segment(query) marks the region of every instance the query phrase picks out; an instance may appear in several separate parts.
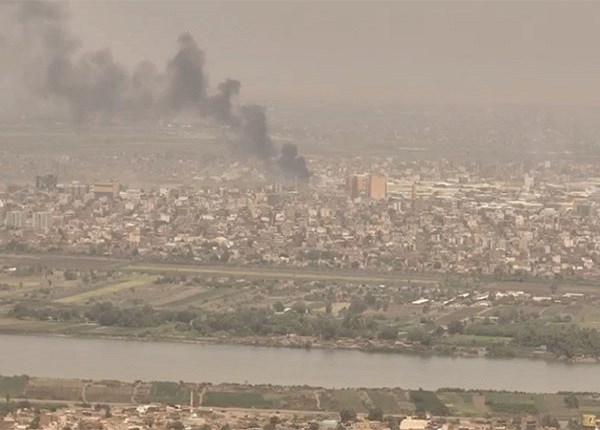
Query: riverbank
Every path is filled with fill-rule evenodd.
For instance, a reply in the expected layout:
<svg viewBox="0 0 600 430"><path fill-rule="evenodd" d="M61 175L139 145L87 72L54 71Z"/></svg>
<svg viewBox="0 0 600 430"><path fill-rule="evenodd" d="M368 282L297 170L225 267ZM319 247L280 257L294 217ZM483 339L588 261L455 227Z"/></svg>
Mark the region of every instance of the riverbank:
<svg viewBox="0 0 600 430"><path fill-rule="evenodd" d="M217 344L200 339L175 342L121 337L69 337L56 334L49 336L0 335L0 347L2 351L2 371L11 374L27 373L52 377L74 377L90 379L155 380L192 380L197 381L287 385L310 385L337 388L350 386L357 387L401 386L406 388L435 390L444 387L548 392L569 391L596 391L597 367L589 364L571 364L555 361L520 359L493 359L482 357L458 357L424 356L413 354L395 354L349 350L261 347L246 345Z"/></svg>
<svg viewBox="0 0 600 430"><path fill-rule="evenodd" d="M46 322L10 319L0 319L0 334L44 336L56 336L78 338L132 340L154 342L176 342L209 345L239 345L278 348L331 350L348 350L429 357L435 356L446 357L459 357L516 358L591 364L598 363L598 357L557 357L546 351L511 347L508 354L494 354L493 350L483 347L436 344L427 346L394 340L370 339L350 339L346 338L325 340L313 337L290 335L286 336L202 337L170 332L154 327L141 329L99 326L95 324L75 324L55 322Z"/></svg>
<svg viewBox="0 0 600 430"><path fill-rule="evenodd" d="M424 357L438 356L443 357L461 357L514 358L544 360L544 361L595 364L599 362L598 357L558 357L544 350L520 348L516 346L504 348L500 351L481 346L468 346L441 344L424 345L396 340L368 339L360 338L356 339L346 338L325 340L308 336L286 335L279 336L213 337L190 336L188 332L181 332L166 330L162 327L138 328L106 327L95 324L79 324L55 322L46 322L11 319L0 319L0 334L22 335L57 336L79 338L92 338L147 341L152 342L177 342L210 345L239 345L280 348L329 350L349 350L395 354L414 355Z"/></svg>
<svg viewBox="0 0 600 430"><path fill-rule="evenodd" d="M211 408L239 408L273 410L289 410L301 412L337 412L346 407L361 413L374 409L379 409L386 414L407 415L424 412L445 416L479 417L495 415L532 414L550 415L559 419L577 418L581 413L600 408L600 402L597 395L579 393L546 394L452 389L448 388L434 391L420 390L407 390L400 388L371 388L329 389L321 387L236 384L218 384L183 382L151 382L145 381L127 382L112 380L89 380L65 378L46 378L23 376L0 376L0 393L14 399L29 399L41 401L57 401L88 404L156 404L187 405L192 404L196 407ZM578 406L574 407L573 398Z"/></svg>
<svg viewBox="0 0 600 430"><path fill-rule="evenodd" d="M493 355L484 347L468 347L440 345L426 346L399 341L372 339L338 339L324 340L313 337L292 335L274 336L221 337L207 337L189 336L173 333L169 333L151 328L137 329L127 329L116 327L104 327L93 324L72 324L52 322L24 321L12 320L9 325L5 319L0 321L0 334L44 336L55 336L76 338L130 340L154 342L175 342L209 345L240 345L262 347L300 349L335 350L352 350L364 352L374 352L394 354L413 355L425 357L434 356L455 357L521 358L584 363L598 363L596 357L589 357L573 360L554 356L548 352L528 350L513 348L514 354L506 355Z"/></svg>
<svg viewBox="0 0 600 430"><path fill-rule="evenodd" d="M508 358L530 358L571 362L596 362L600 352L600 343L593 327L600 319L597 310L600 300L596 289L565 286L549 300L533 300L547 294L548 286L542 283L494 283L487 285L467 285L452 279L438 280L435 286L400 277L378 284L350 273L278 270L206 266L143 264L124 266L122 261L119 270L57 270L41 273L38 267L23 265L18 273L4 273L0 280L0 333L56 334L74 336L122 338L161 341L200 341L204 343L335 350L353 350L429 356Z"/></svg>

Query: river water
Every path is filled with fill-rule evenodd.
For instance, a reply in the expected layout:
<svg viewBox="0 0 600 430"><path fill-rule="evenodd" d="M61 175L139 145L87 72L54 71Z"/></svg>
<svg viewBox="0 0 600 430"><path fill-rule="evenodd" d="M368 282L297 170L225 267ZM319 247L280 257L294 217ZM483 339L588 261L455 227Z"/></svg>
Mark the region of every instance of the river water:
<svg viewBox="0 0 600 430"><path fill-rule="evenodd" d="M392 387L434 389L445 387L473 388L538 392L579 391L600 391L600 365L567 363L525 359L509 359L432 357L364 352L345 350L311 350L225 345L204 345L185 343L152 342L15 335L0 335L0 375L28 374L34 376L97 379L114 379L126 381L143 380L148 381L155 380L201 382L267 383L285 385L304 385L330 387Z"/></svg>

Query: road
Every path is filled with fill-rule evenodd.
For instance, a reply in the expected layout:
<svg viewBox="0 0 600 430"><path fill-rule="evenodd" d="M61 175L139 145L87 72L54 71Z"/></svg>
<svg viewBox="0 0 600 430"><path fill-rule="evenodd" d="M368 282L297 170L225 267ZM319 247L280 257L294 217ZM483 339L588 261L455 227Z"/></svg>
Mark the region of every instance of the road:
<svg viewBox="0 0 600 430"><path fill-rule="evenodd" d="M88 269L117 268L124 271L154 274L169 273L257 278L313 280L318 281L343 281L357 283L374 283L381 284L400 281L404 282L411 281L423 284L437 284L442 277L438 274L397 274L331 269L318 270L303 268L291 268L247 267L242 266L160 263L133 262L130 260L114 258L89 256L18 254L0 253L0 261L4 260L6 265L35 264L56 268L73 269Z"/></svg>
<svg viewBox="0 0 600 430"><path fill-rule="evenodd" d="M154 274L169 273L199 275L234 276L238 277L259 278L290 279L324 281L344 281L356 283L375 283L382 284L401 281L406 282L411 281L419 283L435 284L439 282L439 277L434 275L429 276L423 275L409 275L401 274L397 275L369 273L354 273L333 271L317 271L300 268L277 269L267 268L223 266L200 266L169 264L147 264L143 263L124 266L121 270Z"/></svg>
<svg viewBox="0 0 600 430"><path fill-rule="evenodd" d="M270 414L270 415L283 413L286 414L292 414L302 416L320 416L327 417L337 413L337 411L320 411L277 409L244 408L230 407L220 407L194 406L195 411L211 412L251 414ZM61 404L71 408L82 404L82 401L64 400L31 399L29 398L11 398L11 401L16 402L27 401L33 404L53 404L57 405ZM143 403L127 403L105 402L101 402L102 405L106 405L112 408L126 408L138 406ZM181 405L185 408L188 405Z"/></svg>

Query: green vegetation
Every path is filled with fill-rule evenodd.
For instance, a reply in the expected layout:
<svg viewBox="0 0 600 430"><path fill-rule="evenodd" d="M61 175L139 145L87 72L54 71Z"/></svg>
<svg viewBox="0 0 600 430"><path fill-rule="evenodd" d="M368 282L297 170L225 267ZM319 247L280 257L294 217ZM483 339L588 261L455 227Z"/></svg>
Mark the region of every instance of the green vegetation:
<svg viewBox="0 0 600 430"><path fill-rule="evenodd" d="M327 390L321 393L320 397L322 408L326 410L340 410L344 408L349 408L358 412L367 412L368 409L358 391L351 389L344 389L340 390Z"/></svg>
<svg viewBox="0 0 600 430"><path fill-rule="evenodd" d="M476 408L473 401L473 394L468 392L438 391L437 394L441 401L446 405L453 415L464 416L477 416L481 414Z"/></svg>
<svg viewBox="0 0 600 430"><path fill-rule="evenodd" d="M357 417L357 414L353 409L349 408L345 408L340 411L340 421L345 424L351 422L356 421Z"/></svg>
<svg viewBox="0 0 600 430"><path fill-rule="evenodd" d="M535 405L530 404L510 403L506 403L486 402L486 405L495 413L499 414L520 415L524 414L535 415L539 413Z"/></svg>
<svg viewBox="0 0 600 430"><path fill-rule="evenodd" d="M38 264L21 264L17 272L0 274L0 300L4 331L11 332L120 336L181 339L214 338L225 341L242 342L244 338L257 337L256 343L317 347L339 341L354 340L357 347L372 350L453 355L487 355L493 357L530 356L575 359L600 357L600 292L592 285L561 286L560 293L572 290L586 298L541 303L530 299L533 294L552 294L550 285L539 282L519 282L518 286L497 282L489 284L481 278L454 275L427 277L356 276L352 273L291 271L274 269L147 264L96 269L54 269ZM510 288L525 291L519 298L500 293ZM414 301L423 298L430 301L416 306ZM390 401L384 401L384 406L390 409ZM367 400L363 407L372 407Z"/></svg>
<svg viewBox="0 0 600 430"><path fill-rule="evenodd" d="M147 306L124 308L117 307L110 302L98 302L83 312L77 307L67 307L58 305L38 307L31 304L19 303L12 308L11 316L20 319L33 319L43 321L78 322L93 322L103 326L136 327L155 327L170 323L181 323L180 329L185 331L194 330L197 335L204 336L229 335L233 336L278 335L295 334L305 336L321 337L325 339L362 337L375 338L381 324L376 319L355 315L348 315L343 318L335 318L330 316L312 315L295 311L281 314L269 309L253 308L242 308L225 312L212 312L192 308L180 311L157 309Z"/></svg>
<svg viewBox="0 0 600 430"><path fill-rule="evenodd" d="M29 376L23 375L21 376L0 376L0 395L12 397L24 397L25 389L29 380Z"/></svg>
<svg viewBox="0 0 600 430"><path fill-rule="evenodd" d="M466 332L473 335L510 338L512 345L537 348L543 347L557 356L562 356L570 358L580 355L591 356L600 356L600 333L595 329L580 327L574 324L548 324L544 322L534 320L525 322L515 322L502 324L484 323L474 323L467 326Z"/></svg>
<svg viewBox="0 0 600 430"><path fill-rule="evenodd" d="M378 408L371 408L368 413L366 418L370 421L380 421L380 422L384 421L384 411Z"/></svg>
<svg viewBox="0 0 600 430"><path fill-rule="evenodd" d="M168 382L153 382L151 390L151 401L166 404L188 404L190 400L190 391L187 387L180 383Z"/></svg>
<svg viewBox="0 0 600 430"><path fill-rule="evenodd" d="M210 407L252 408L268 409L273 408L273 402L270 400L265 398L262 393L253 391L239 392L228 392L208 391L204 396L202 405Z"/></svg>
<svg viewBox="0 0 600 430"><path fill-rule="evenodd" d="M104 296L129 288L134 288L152 283L157 277L146 275L141 275L126 281L116 283L112 285L108 285L102 288L96 289L71 296L65 297L57 301L60 303L71 303L82 302L89 299ZM65 278L67 273L65 272Z"/></svg>
<svg viewBox="0 0 600 430"><path fill-rule="evenodd" d="M442 402L435 392L422 390L410 391L410 399L415 405L415 412L421 415L427 412L439 416L446 416L450 414L448 407Z"/></svg>
<svg viewBox="0 0 600 430"><path fill-rule="evenodd" d="M19 376L15 377L0 377L2 383L5 388L10 386L14 395L10 395L6 402L0 402L0 415L16 406L16 395L36 400L36 407L39 401L58 401L81 402L84 397L86 402L100 405L114 403L128 403L135 396L135 400L144 403L177 404L188 405L190 391L197 393L194 397L206 407L235 408L251 408L281 410L326 411L331 412L350 411L356 414L365 414L368 419L380 421L388 414L400 415L407 414L446 416L450 415L478 417L493 415L519 416L528 415L564 420L580 417L581 413L597 413L600 409L600 399L595 393L575 393L539 394L498 391L480 391L445 388L437 391L415 390L406 392L399 389L346 389L326 390L308 387L286 387L266 385L255 386L232 384L210 385L201 397L204 385L180 382L127 383L116 381L84 381L76 379L56 379Z"/></svg>
<svg viewBox="0 0 600 430"><path fill-rule="evenodd" d="M517 321L509 320L503 322L479 321L452 326L453 334L448 334L442 329L423 317L419 325L410 325L406 331L401 332L402 326L398 321L391 325L389 321L364 312L369 306L364 298L360 301L354 300L340 316L312 311L304 302L295 302L289 312L282 312L280 302L268 308L258 307L241 307L233 309L214 311L200 308L170 309L154 308L148 305L128 307L115 306L111 301L97 302L84 308L64 303L53 303L42 305L29 301L20 302L13 306L10 315L19 320L27 319L47 322L94 323L104 326L139 328L158 327L173 323L179 331L184 331L196 336L232 336L236 337L259 336L277 336L293 334L326 340L351 338L393 341L402 335L416 351L430 351L449 354L455 353L457 348L486 348L488 355L498 357L510 357L525 349L543 349L559 357L600 356L600 332L593 328L581 327L573 323L550 323L540 320ZM222 291L215 289L202 294L213 295ZM232 288L221 290L232 292ZM219 296L217 300L226 300ZM371 306L380 306L376 303Z"/></svg>
<svg viewBox="0 0 600 430"><path fill-rule="evenodd" d="M259 269L249 268L223 267L202 267L186 265L146 264L141 264L123 267L125 270L134 272L155 273L166 273L173 272L179 274L193 274L218 275L225 276L234 275L238 277L257 277L263 279L269 278L282 279L288 278L299 279L329 281L343 281L378 284L384 283L390 280L390 277L382 276L372 276L357 274L350 275L321 272L299 272L296 270ZM430 284L438 283L436 274L428 275L424 275L412 274L407 276L399 275L395 275L395 278L418 279L419 282Z"/></svg>
<svg viewBox="0 0 600 430"><path fill-rule="evenodd" d="M579 402L577 396L573 394L569 394L564 397L564 401L565 405L569 408L578 408L579 406Z"/></svg>
<svg viewBox="0 0 600 430"><path fill-rule="evenodd" d="M34 409L37 411L36 416L38 419L37 424L39 427L39 415L37 415L42 408L49 411L55 411L65 406L64 404L58 403L35 403L35 406L27 400L15 402L11 401L7 402L0 402L0 419L12 412L16 411L20 409ZM30 425L29 429L30 428L37 428ZM35 422L33 425L36 426Z"/></svg>
<svg viewBox="0 0 600 430"><path fill-rule="evenodd" d="M385 413L389 414L398 413L409 412L402 409L399 403L393 394L384 392L380 390L365 390L368 396L376 408L381 409Z"/></svg>
<svg viewBox="0 0 600 430"><path fill-rule="evenodd" d="M31 407L31 404L27 401L14 402L8 401L10 402L0 402L0 418L4 417L10 413L15 411L19 409L25 409Z"/></svg>

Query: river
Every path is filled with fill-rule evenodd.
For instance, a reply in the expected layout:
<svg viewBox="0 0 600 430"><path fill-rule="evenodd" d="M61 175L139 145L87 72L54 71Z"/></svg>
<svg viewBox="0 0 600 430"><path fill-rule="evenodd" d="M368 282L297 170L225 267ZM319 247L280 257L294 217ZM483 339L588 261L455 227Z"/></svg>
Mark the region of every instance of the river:
<svg viewBox="0 0 600 430"><path fill-rule="evenodd" d="M573 364L526 359L502 359L451 357L427 357L342 350L311 350L229 345L207 345L183 343L128 341L123 340L12 335L0 335L0 375L28 374L34 376L95 379L188 381L193 382L233 382L237 383L320 386L333 388L344 387L393 387L435 389L443 387L473 388L537 392L578 391L600 391L599 366L590 364Z"/></svg>

